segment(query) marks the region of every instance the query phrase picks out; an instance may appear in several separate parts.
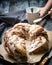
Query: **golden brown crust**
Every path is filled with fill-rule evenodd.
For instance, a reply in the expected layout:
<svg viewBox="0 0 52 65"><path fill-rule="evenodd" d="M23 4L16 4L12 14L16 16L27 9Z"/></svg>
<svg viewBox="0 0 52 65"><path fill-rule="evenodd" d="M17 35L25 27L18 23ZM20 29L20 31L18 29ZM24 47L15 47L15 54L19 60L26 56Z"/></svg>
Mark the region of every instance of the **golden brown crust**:
<svg viewBox="0 0 52 65"><path fill-rule="evenodd" d="M39 25L32 25L30 28L29 34L30 34L29 40L31 41L35 39L36 37L42 33L43 30L44 32L44 29Z"/></svg>
<svg viewBox="0 0 52 65"><path fill-rule="evenodd" d="M43 44L46 44L43 46L40 45L40 47L37 46L36 48L34 48L34 50L32 51L33 54L34 52L36 53L39 52L40 50L44 50L47 49L48 47L45 48L45 45L48 45L48 37L47 34L44 30L40 25L31 25L27 23L18 23L18 24L16 24L14 26L5 32L3 40L4 40L4 46L9 55L13 56L15 58L17 55L28 56L26 54L27 51L26 51L26 41L30 41L32 45L32 44L36 42L37 43L36 41L39 40L38 43L42 44L43 45ZM42 38L41 43L40 43L40 39ZM45 42L43 42L45 40ZM34 41L34 42L33 41ZM33 42L33 43L32 42ZM29 46L30 46L30 45Z"/></svg>
<svg viewBox="0 0 52 65"><path fill-rule="evenodd" d="M35 40L31 45L29 43L28 52L31 53L40 53L44 52L48 50L48 42L45 37L41 36L38 36Z"/></svg>

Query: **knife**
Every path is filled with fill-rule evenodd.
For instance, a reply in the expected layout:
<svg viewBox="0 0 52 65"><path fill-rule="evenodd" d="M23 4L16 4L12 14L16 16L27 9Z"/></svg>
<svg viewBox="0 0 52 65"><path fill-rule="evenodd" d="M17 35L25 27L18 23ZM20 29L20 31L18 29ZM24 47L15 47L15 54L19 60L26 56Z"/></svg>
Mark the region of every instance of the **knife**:
<svg viewBox="0 0 52 65"><path fill-rule="evenodd" d="M51 18L50 17L50 12L41 18L39 18L33 21L33 23L39 23L45 19Z"/></svg>
<svg viewBox="0 0 52 65"><path fill-rule="evenodd" d="M51 48L49 53L48 56L45 57L39 65L45 65L45 64L52 56L52 48Z"/></svg>

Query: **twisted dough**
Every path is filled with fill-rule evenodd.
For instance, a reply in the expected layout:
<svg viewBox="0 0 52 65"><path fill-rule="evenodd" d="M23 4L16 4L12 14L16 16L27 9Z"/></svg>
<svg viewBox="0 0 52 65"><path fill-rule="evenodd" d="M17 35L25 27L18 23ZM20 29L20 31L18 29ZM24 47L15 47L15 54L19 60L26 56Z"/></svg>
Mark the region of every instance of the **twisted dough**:
<svg viewBox="0 0 52 65"><path fill-rule="evenodd" d="M40 25L35 25L35 24L34 25L31 25L27 23L18 23L18 24L16 24L14 26L5 32L4 37L3 36L4 46L9 55L15 58L18 58L18 57L23 56L27 57L27 54L26 54L27 52L32 53L34 52L34 53L36 53L42 50L41 49L44 50L46 49L47 50L47 46L48 46L48 37L46 31L44 31L44 29ZM29 45L28 49L27 49L28 51L26 51L26 49L27 47L26 47L26 44L27 44L27 46ZM27 41L30 41L30 44L29 43L27 43ZM44 45L44 46L41 45L46 44L47 46ZM32 49L31 46L33 46ZM34 47L33 45L35 45ZM37 44L37 45L36 45Z"/></svg>

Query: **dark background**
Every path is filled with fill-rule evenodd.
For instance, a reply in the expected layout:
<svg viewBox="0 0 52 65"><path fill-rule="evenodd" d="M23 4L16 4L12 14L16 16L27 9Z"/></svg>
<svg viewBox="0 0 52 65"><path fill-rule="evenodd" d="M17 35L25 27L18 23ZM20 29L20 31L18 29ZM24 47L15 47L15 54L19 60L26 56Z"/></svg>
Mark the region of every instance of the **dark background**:
<svg viewBox="0 0 52 65"><path fill-rule="evenodd" d="M30 6L34 6L41 7L45 6L45 5L47 1L48 0L0 0L0 14L5 14L10 12L14 12L25 9Z"/></svg>

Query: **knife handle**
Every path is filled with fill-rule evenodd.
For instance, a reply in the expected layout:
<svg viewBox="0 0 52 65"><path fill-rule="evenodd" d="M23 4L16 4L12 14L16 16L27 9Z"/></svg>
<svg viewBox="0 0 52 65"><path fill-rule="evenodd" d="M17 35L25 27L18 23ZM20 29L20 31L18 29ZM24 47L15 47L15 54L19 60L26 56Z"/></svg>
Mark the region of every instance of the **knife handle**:
<svg viewBox="0 0 52 65"><path fill-rule="evenodd" d="M48 57L45 57L41 63L38 65L46 65L44 64L48 61Z"/></svg>

